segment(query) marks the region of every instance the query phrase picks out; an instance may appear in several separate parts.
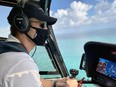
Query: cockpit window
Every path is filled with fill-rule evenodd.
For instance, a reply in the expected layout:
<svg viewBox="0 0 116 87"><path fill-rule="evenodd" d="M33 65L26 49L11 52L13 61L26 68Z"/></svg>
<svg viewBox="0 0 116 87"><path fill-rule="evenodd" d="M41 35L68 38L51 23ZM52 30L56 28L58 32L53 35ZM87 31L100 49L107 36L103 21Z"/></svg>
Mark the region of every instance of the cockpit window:
<svg viewBox="0 0 116 87"><path fill-rule="evenodd" d="M39 70L42 71L55 71L55 70L52 64L48 54L45 48L45 47L38 46L37 49L36 53L34 54L33 58L38 66L39 68L40 66ZM34 52L30 53L33 54L33 53ZM33 51L35 50L34 48ZM38 54L39 54L39 55L38 56ZM48 67L48 65L49 65L49 66Z"/></svg>
<svg viewBox="0 0 116 87"><path fill-rule="evenodd" d="M116 22L116 0L69 0L67 1L63 0L59 2L58 0L53 0L51 6L51 15L58 18L58 19L57 23L53 26L54 31L59 47L64 60L69 71L72 68L79 70L79 75L76 77L79 79L83 79L81 78L86 77L86 75L85 71L79 69L80 64L82 55L84 53L84 49L83 47L86 42L90 41L94 41L110 43L116 44ZM88 79L87 77L86 79Z"/></svg>
<svg viewBox="0 0 116 87"><path fill-rule="evenodd" d="M57 72L57 71L54 66L51 59L50 59L49 55L46 50L44 46L42 47L43 46L39 46L38 45L37 50L34 55L33 57L33 59L36 63L39 69L41 76L41 77L46 78L57 78L62 76ZM33 54L36 49L36 48L32 50L30 54L31 55L33 55Z"/></svg>
<svg viewBox="0 0 116 87"><path fill-rule="evenodd" d="M7 17L11 9L11 7L0 6L0 21L1 19L0 24L0 37L8 37L8 36L10 29L10 25L8 24Z"/></svg>

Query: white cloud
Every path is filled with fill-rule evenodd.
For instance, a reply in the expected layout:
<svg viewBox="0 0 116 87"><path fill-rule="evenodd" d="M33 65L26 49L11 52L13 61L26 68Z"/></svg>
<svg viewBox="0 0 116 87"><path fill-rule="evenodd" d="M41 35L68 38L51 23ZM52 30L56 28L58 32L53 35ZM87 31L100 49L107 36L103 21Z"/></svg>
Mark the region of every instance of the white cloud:
<svg viewBox="0 0 116 87"><path fill-rule="evenodd" d="M105 0L100 0L96 5L94 8L95 8L96 14L102 15L102 14L108 10L111 6L112 5Z"/></svg>
<svg viewBox="0 0 116 87"><path fill-rule="evenodd" d="M61 18L68 15L67 11L63 9L57 10L57 13L54 14L55 17Z"/></svg>
<svg viewBox="0 0 116 87"><path fill-rule="evenodd" d="M54 29L66 29L70 28L71 29L80 27L86 25L100 24L104 23L108 23L116 21L116 0L113 1L112 3L107 1L108 0L99 0L97 4L94 6L89 4L83 3L79 1L77 2L78 1L73 1L70 5L70 7L65 9L58 9L56 13L53 13L52 11L52 16L56 17L57 19L58 17L58 20L56 24L54 25ZM91 14L92 13L88 13L91 12L91 11L95 12Z"/></svg>
<svg viewBox="0 0 116 87"><path fill-rule="evenodd" d="M93 24L98 23L108 23L112 22L116 20L116 0L113 1L115 2L110 3L105 0L101 0L95 7L94 6L96 14L91 17L92 23L95 23Z"/></svg>
<svg viewBox="0 0 116 87"><path fill-rule="evenodd" d="M84 23L85 24L90 22L88 19L87 15L88 15L87 11L92 8L92 5L89 5L81 2L73 1L70 6L70 8L64 9L58 9L56 13L53 14L54 17L58 18L58 22L54 25L58 28L66 28L71 27L74 26L72 27L82 25Z"/></svg>

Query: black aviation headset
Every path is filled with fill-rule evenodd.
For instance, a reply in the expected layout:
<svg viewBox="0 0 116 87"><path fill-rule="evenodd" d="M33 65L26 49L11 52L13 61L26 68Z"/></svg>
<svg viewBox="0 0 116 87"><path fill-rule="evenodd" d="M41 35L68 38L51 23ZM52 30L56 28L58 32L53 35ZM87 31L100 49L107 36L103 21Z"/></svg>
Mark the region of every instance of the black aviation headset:
<svg viewBox="0 0 116 87"><path fill-rule="evenodd" d="M26 3L35 5L36 7L36 4L34 3L27 2L23 3L19 2L21 3L18 3L16 8L18 8L18 12L14 17L12 23L13 26L21 32L23 33L27 33L28 32L30 28L29 29L30 26L30 22L28 17L24 14L23 9L24 8ZM44 28L47 27L47 23L43 21L44 22L41 22L40 26L42 27L40 28ZM28 10L29 10L29 9L28 8Z"/></svg>
<svg viewBox="0 0 116 87"><path fill-rule="evenodd" d="M16 28L17 29L21 32L23 33L27 33L29 30L29 18L24 14L23 9L25 5L25 3L18 3L17 6L19 9L18 8L19 12L14 16L13 24Z"/></svg>

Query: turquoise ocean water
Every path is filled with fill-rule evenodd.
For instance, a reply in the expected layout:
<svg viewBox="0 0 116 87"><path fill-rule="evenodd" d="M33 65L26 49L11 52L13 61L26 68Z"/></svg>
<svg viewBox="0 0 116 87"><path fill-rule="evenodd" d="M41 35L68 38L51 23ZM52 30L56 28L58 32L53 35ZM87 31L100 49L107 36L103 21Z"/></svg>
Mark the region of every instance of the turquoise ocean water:
<svg viewBox="0 0 116 87"><path fill-rule="evenodd" d="M89 41L94 41L103 42L116 44L116 34L109 35L107 34L102 35L104 36L97 35L99 36L90 36L92 35L85 36L82 38L77 38L79 37L75 38L69 38L65 39L57 38L58 45L60 50L65 63L68 69L69 70L73 68L79 70L79 74L77 77L79 79L84 78L82 77L86 77L85 71L81 70L80 71L79 68L81 59L83 52L84 54L84 50L83 48L85 43Z"/></svg>

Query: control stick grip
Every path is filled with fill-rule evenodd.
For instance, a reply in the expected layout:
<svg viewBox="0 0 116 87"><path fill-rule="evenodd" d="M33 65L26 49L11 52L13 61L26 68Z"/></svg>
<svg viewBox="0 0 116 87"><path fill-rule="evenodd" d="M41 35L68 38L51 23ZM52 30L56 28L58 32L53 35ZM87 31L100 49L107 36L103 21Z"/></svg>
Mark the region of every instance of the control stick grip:
<svg viewBox="0 0 116 87"><path fill-rule="evenodd" d="M76 78L76 77L79 73L79 71L75 69L70 69L70 71L71 77L69 78Z"/></svg>

